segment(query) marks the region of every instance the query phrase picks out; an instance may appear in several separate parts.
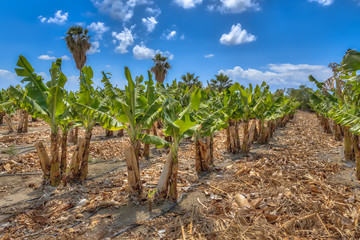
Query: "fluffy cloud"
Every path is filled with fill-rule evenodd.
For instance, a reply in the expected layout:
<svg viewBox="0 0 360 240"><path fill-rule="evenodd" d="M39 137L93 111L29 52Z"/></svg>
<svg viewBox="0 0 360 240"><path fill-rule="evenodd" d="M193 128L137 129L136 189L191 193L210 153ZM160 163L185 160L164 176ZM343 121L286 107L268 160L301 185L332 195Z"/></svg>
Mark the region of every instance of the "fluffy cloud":
<svg viewBox="0 0 360 240"><path fill-rule="evenodd" d="M114 19L125 21L126 21L130 20L133 16L134 12L134 8L138 5L149 4L152 2L149 0L92 0L94 6L98 8L100 12L107 14L108 14Z"/></svg>
<svg viewBox="0 0 360 240"><path fill-rule="evenodd" d="M13 73L7 70L4 70L0 69L0 76L1 82L6 83L8 85L10 85L8 84L17 80L17 77L16 73Z"/></svg>
<svg viewBox="0 0 360 240"><path fill-rule="evenodd" d="M156 17L160 15L161 13L161 12L160 8L157 7L155 8L148 7L144 10L151 15L155 16Z"/></svg>
<svg viewBox="0 0 360 240"><path fill-rule="evenodd" d="M89 30L95 32L95 39L101 40L104 33L108 31L110 28L106 26L105 25L103 22L96 22L98 23L92 22L94 23L91 23L88 27Z"/></svg>
<svg viewBox="0 0 360 240"><path fill-rule="evenodd" d="M41 55L37 58L41 60L49 60L53 61L57 59L55 56L45 55ZM67 61L71 59L66 55L65 55L61 57L63 61ZM51 53L53 52L49 51L47 52L51 52Z"/></svg>
<svg viewBox="0 0 360 240"><path fill-rule="evenodd" d="M267 71L262 71L255 69L250 68L246 70L238 66L237 66L232 69L220 70L219 73L223 73L227 75L235 81L242 83L247 83L260 84L264 81L268 83L271 86L282 88L285 87L297 87L300 85L309 85L310 83L307 77L311 74L318 79L322 81L327 79L333 75L331 69L326 66L320 65L316 65L300 64L296 65L290 64L270 64L266 67Z"/></svg>
<svg viewBox="0 0 360 240"><path fill-rule="evenodd" d="M248 10L253 10L257 11L261 9L258 3L253 0L220 0L219 4L208 5L208 9L211 10L217 10L221 12L222 13L241 13Z"/></svg>
<svg viewBox="0 0 360 240"><path fill-rule="evenodd" d="M118 41L119 43L119 45L115 48L115 52L122 53L126 53L128 52L127 48L132 45L134 44L134 38L135 38L132 33L132 28L133 30L134 26L129 29L125 27L123 31L119 33L115 32L112 32L112 35L115 39L112 41L116 44Z"/></svg>
<svg viewBox="0 0 360 240"><path fill-rule="evenodd" d="M71 59L66 55L65 55L61 57L63 61L67 61Z"/></svg>
<svg viewBox="0 0 360 240"><path fill-rule="evenodd" d="M206 58L211 58L215 56L214 54L209 54L204 56Z"/></svg>
<svg viewBox="0 0 360 240"><path fill-rule="evenodd" d="M56 57L47 55L40 55L38 58L38 59L43 60L56 60Z"/></svg>
<svg viewBox="0 0 360 240"><path fill-rule="evenodd" d="M220 43L226 45L235 45L252 42L256 40L256 36L253 35L249 33L244 29L242 29L241 24L238 23L237 25L232 25L231 30L228 34L223 34L220 39Z"/></svg>
<svg viewBox="0 0 360 240"><path fill-rule="evenodd" d="M95 53L99 53L100 51L99 46L100 48L100 43L99 41L95 41L91 43L91 45L90 49L86 52L90 55L95 54Z"/></svg>
<svg viewBox="0 0 360 240"><path fill-rule="evenodd" d="M174 39L177 33L175 30L173 31L172 31L168 34L166 35L166 39L169 40Z"/></svg>
<svg viewBox="0 0 360 240"><path fill-rule="evenodd" d="M187 9L194 8L197 4L201 4L202 2L202 0L174 0L175 3L179 6L185 8L183 9Z"/></svg>
<svg viewBox="0 0 360 240"><path fill-rule="evenodd" d="M158 23L155 18L156 17L148 17L146 18L142 18L142 21L146 28L148 32L153 32L155 28L157 23Z"/></svg>
<svg viewBox="0 0 360 240"><path fill-rule="evenodd" d="M328 6L332 4L334 1L335 0L307 0L310 2L316 2L324 6Z"/></svg>
<svg viewBox="0 0 360 240"><path fill-rule="evenodd" d="M160 53L165 56L168 57L169 60L171 60L175 57L171 53L167 51L163 52L159 50L154 50L145 46L146 45L142 44L140 45L136 45L133 49L133 53L135 58L141 60L148 59L152 59L156 54Z"/></svg>
<svg viewBox="0 0 360 240"><path fill-rule="evenodd" d="M63 14L62 15L62 10L58 10L55 14L55 16L53 17L48 18L41 16L38 17L42 23L48 23L63 24L67 21L69 13L67 12Z"/></svg>

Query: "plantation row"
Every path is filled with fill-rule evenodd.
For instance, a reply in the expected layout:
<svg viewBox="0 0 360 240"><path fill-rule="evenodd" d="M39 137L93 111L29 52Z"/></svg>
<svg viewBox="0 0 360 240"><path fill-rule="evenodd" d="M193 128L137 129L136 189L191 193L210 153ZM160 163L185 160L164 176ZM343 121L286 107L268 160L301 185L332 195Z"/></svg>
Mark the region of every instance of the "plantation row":
<svg viewBox="0 0 360 240"><path fill-rule="evenodd" d="M103 88L94 88L92 68L86 65L82 68L79 79L79 89L75 92L64 90L67 79L61 69L61 58L53 62L50 71L51 80L47 82L40 76L36 74L34 69L24 56L20 56L15 70L18 76L23 78L21 82L26 84L24 88L11 86L1 94L0 110L4 112L10 132L12 128L8 115L15 110L21 111L19 133L26 124L28 114L35 118L42 119L49 124L51 131L50 139L51 143L49 156L41 142L35 144L44 176L44 182L56 186L62 182L77 183L86 179L88 171L89 150L93 127L98 124L109 131L126 130L131 144L125 151L125 155L128 173L129 190L133 192L141 191L139 162L141 157L149 157L150 153L149 149L150 145L170 148L157 186L156 195L177 200L178 151L182 139L193 137L196 149L195 164L197 172L209 171L213 164L213 140L215 132L226 128L227 138L226 146L228 151L234 153L248 153L254 140L263 145L268 142L277 127L285 125L294 113L298 103L287 97L281 92L271 93L266 83L253 87L250 83L247 88L237 83L223 89L203 88L194 83L191 87L175 82L166 86L161 82L154 84L150 70L146 81L143 76L133 79L129 69L125 66L125 76L128 82L123 91L110 82L111 74L102 72ZM67 148L68 134L77 145L71 159L67 159ZM85 128L85 138L77 138L76 133L79 127ZM165 139L158 136L156 125L162 125ZM243 143L239 138L239 124L243 124Z"/></svg>
<svg viewBox="0 0 360 240"><path fill-rule="evenodd" d="M309 77L310 81L314 82L319 89L311 95L311 103L312 107L318 114L321 124L326 132L330 133L334 132L334 138L339 141L343 139L344 143L344 157L346 161L356 160L356 175L358 180L360 180L360 113L359 109L360 103L360 79L356 72L360 69L360 52L353 50L348 50L343 58L341 64L333 63L329 65L333 71L333 76L324 82L319 82L312 76Z"/></svg>

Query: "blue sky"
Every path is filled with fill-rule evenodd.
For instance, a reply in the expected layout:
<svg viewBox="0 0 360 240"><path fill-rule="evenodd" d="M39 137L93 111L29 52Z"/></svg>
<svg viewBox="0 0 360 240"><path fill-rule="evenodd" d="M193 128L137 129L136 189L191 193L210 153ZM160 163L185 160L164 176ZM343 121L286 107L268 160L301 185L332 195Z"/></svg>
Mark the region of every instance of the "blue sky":
<svg viewBox="0 0 360 240"><path fill-rule="evenodd" d="M89 53L87 65L91 65L95 73L95 84L100 85L101 71L113 73L112 82L123 88L124 82L124 66L128 66L134 76L142 74L146 76L146 72L153 64L151 57L160 52L169 57L172 68L165 81L169 82L187 72L194 73L205 83L221 71L242 84L268 82L272 89L288 87L297 87L300 83L309 85L307 77L310 73L323 81L332 75L327 65L331 62L340 62L347 48L358 49L360 34L359 28L360 18L360 0L167 0L109 0L45 1L35 0L29 1L19 0L15 1L5 0L2 4L0 19L1 23L0 53L0 88L6 88L10 85L20 83L14 72L19 54L24 55L38 72L48 80L49 76L48 70L53 59L63 56L63 70L68 77L67 88L73 90L77 88L77 79L78 73L71 55L67 49L63 37L70 26L79 24L89 29L93 46Z"/></svg>

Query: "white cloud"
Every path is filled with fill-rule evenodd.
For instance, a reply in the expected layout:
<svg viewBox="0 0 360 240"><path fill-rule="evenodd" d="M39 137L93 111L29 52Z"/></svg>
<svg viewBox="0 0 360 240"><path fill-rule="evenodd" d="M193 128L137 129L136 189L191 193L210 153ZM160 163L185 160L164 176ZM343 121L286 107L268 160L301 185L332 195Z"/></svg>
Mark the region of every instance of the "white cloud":
<svg viewBox="0 0 360 240"><path fill-rule="evenodd" d="M54 56L44 55L40 55L38 58L38 59L43 60L53 60L51 61L58 59ZM71 59L66 55L65 55L61 57L63 59L61 60L67 61Z"/></svg>
<svg viewBox="0 0 360 240"><path fill-rule="evenodd" d="M0 69L0 76L1 82L5 83L9 85L9 83L13 82L17 80L17 76L16 73L13 73L7 70L4 70Z"/></svg>
<svg viewBox="0 0 360 240"><path fill-rule="evenodd" d="M155 18L156 17L149 17L145 18L142 18L142 21L145 26L146 27L148 32L153 32L155 28L157 23L158 23Z"/></svg>
<svg viewBox="0 0 360 240"><path fill-rule="evenodd" d="M65 55L61 57L63 61L67 61L71 59L66 55Z"/></svg>
<svg viewBox="0 0 360 240"><path fill-rule="evenodd" d="M327 79L333 75L331 69L326 66L320 65L298 64L299 65L289 64L270 64L266 67L267 71L262 71L255 69L248 68L250 69L245 70L239 66L237 66L232 69L220 70L219 73L223 73L227 75L235 81L242 83L247 83L260 84L264 81L271 86L273 85L276 87L297 87L300 85L309 85L310 83L308 77L310 74L317 78L318 80L323 81Z"/></svg>
<svg viewBox="0 0 360 240"><path fill-rule="evenodd" d="M174 0L175 3L179 6L185 8L183 9L187 9L194 8L197 4L201 4L202 2L202 0Z"/></svg>
<svg viewBox="0 0 360 240"><path fill-rule="evenodd" d="M164 56L168 57L169 60L172 60L174 57L174 55L167 51L163 52L159 50L154 50L145 46L142 42L141 45L136 45L133 49L133 53L135 58L141 60L148 59L152 59L155 55L159 53L163 55Z"/></svg>
<svg viewBox="0 0 360 240"><path fill-rule="evenodd" d="M106 26L105 25L103 22L92 22L88 27L89 30L94 32L96 33L95 38L96 39L101 40L104 33L108 31L110 28Z"/></svg>
<svg viewBox="0 0 360 240"><path fill-rule="evenodd" d="M232 25L230 33L227 34L223 34L220 39L220 43L226 45L235 45L252 42L256 40L256 36L253 35L249 33L244 29L242 29L241 24L238 23L237 25Z"/></svg>
<svg viewBox="0 0 360 240"><path fill-rule="evenodd" d="M310 2L316 2L324 6L328 6L332 4L334 1L335 0L307 0Z"/></svg>
<svg viewBox="0 0 360 240"><path fill-rule="evenodd" d="M38 58L38 59L43 60L56 60L56 57L47 55L40 55Z"/></svg>
<svg viewBox="0 0 360 240"><path fill-rule="evenodd" d="M214 54L209 54L204 56L206 58L211 58L215 56Z"/></svg>
<svg viewBox="0 0 360 240"><path fill-rule="evenodd" d="M90 49L86 52L90 55L95 54L95 53L99 53L100 51L99 46L100 48L100 44L99 41L95 41L91 43L91 45Z"/></svg>
<svg viewBox="0 0 360 240"><path fill-rule="evenodd" d="M185 39L185 35L183 33L180 38L182 40L184 40Z"/></svg>
<svg viewBox="0 0 360 240"><path fill-rule="evenodd" d="M148 7L144 10L151 15L155 16L156 17L160 15L161 13L161 12L160 8L157 7L155 8Z"/></svg>
<svg viewBox="0 0 360 240"><path fill-rule="evenodd" d="M129 20L133 17L134 13L134 8L138 5L149 4L152 2L149 0L90 0L93 2L94 6L98 8L100 12L104 13L109 15L114 19L125 21Z"/></svg>
<svg viewBox="0 0 360 240"><path fill-rule="evenodd" d="M211 12L213 10L217 10L223 13L241 13L248 10L253 10L257 11L261 9L258 3L254 0L220 0L220 3L216 5L209 5L208 8Z"/></svg>
<svg viewBox="0 0 360 240"><path fill-rule="evenodd" d="M166 35L166 39L169 40L174 39L176 36L177 32L175 30L173 31L172 31L168 34Z"/></svg>
<svg viewBox="0 0 360 240"><path fill-rule="evenodd" d="M67 21L69 15L68 12L62 14L62 10L58 10L55 14L55 16L53 17L48 18L41 16L38 17L42 23L48 23L63 24Z"/></svg>
<svg viewBox="0 0 360 240"><path fill-rule="evenodd" d="M128 52L127 48L132 45L134 44L134 38L135 38L132 33L132 29L135 27L133 26L129 29L125 27L123 31L119 33L115 32L112 32L112 36L116 39L112 40L115 45L118 41L119 43L119 45L115 48L115 52L122 53L126 53Z"/></svg>

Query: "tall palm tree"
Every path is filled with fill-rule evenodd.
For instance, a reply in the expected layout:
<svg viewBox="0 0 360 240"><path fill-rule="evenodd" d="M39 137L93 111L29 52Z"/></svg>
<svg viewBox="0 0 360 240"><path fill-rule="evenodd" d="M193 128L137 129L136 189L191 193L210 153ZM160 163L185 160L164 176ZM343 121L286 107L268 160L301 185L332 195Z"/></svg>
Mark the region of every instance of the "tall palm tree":
<svg viewBox="0 0 360 240"><path fill-rule="evenodd" d="M156 54L154 58L152 60L154 61L154 65L151 69L151 71L155 74L155 78L157 82L161 84L164 82L165 78L166 75L169 69L171 69L171 67L169 63L167 61L168 58L160 54Z"/></svg>
<svg viewBox="0 0 360 240"><path fill-rule="evenodd" d="M188 86L190 88L195 85L199 87L203 86L202 85L202 84L199 80L199 76L196 76L195 78L195 73L191 74L188 72L186 75L182 75L181 79L184 81L179 83L182 84L184 84Z"/></svg>
<svg viewBox="0 0 360 240"><path fill-rule="evenodd" d="M85 64L87 59L86 53L91 47L90 38L91 37L87 35L89 30L85 29L84 29L80 26L73 26L68 29L67 34L65 38L66 44L74 59L76 64L76 68L80 71L80 77L81 75L81 71ZM71 128L70 133L70 142L72 142L77 143L78 133L78 127L74 127L76 128Z"/></svg>
<svg viewBox="0 0 360 240"><path fill-rule="evenodd" d="M67 34L65 38L66 44L72 55L75 61L77 69L81 72L81 70L85 64L87 59L86 52L90 49L91 45L90 40L90 36L86 35L88 34L88 29L84 29L80 26L73 26L68 29Z"/></svg>
<svg viewBox="0 0 360 240"><path fill-rule="evenodd" d="M218 89L218 91L223 91L223 90L228 88L232 86L233 85L232 81L233 82L228 76L222 73L218 75L215 75L216 79L211 79L210 81L212 82L208 83L212 89Z"/></svg>

